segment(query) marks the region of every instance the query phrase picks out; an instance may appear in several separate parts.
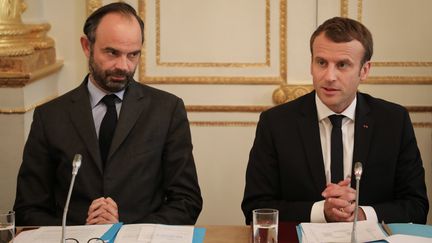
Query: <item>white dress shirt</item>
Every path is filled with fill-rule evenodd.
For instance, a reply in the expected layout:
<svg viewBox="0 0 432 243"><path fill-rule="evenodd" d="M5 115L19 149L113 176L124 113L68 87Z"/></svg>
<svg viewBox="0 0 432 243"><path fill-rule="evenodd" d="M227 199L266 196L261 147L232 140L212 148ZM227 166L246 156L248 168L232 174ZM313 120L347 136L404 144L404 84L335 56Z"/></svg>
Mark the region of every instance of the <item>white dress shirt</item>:
<svg viewBox="0 0 432 243"><path fill-rule="evenodd" d="M356 97L353 101L342 113L338 114L332 111L319 99L318 95L315 96L319 123L320 138L323 156L326 179L327 184L331 182L331 135L332 125L330 120L328 117L335 114L345 116L342 121L342 134L343 150L344 178L351 177L353 158L354 141L355 119L355 113L357 100ZM326 222L324 211L324 200L313 203L314 204L311 211L311 222ZM375 210L369 206L361 206L368 220L373 220L378 221Z"/></svg>

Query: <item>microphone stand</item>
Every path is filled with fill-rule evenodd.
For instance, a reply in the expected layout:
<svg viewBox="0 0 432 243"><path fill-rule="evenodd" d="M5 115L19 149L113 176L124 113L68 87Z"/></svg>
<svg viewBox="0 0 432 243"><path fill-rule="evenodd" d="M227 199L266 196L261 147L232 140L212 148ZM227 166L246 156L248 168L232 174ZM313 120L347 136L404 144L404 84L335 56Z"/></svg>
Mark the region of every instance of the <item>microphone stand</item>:
<svg viewBox="0 0 432 243"><path fill-rule="evenodd" d="M358 219L359 199L359 186L362 173L362 171L363 171L361 162L356 162L354 166L354 171L356 183L356 194L355 207L354 216L353 227L351 235L351 243L357 243L357 240L356 227Z"/></svg>
<svg viewBox="0 0 432 243"><path fill-rule="evenodd" d="M72 173L72 177L68 193L63 214L62 223L62 232L61 243L66 243L65 238L66 225L66 221L69 203L70 203L70 199L72 192L72 191L74 184L75 178L81 165L81 162L82 158L81 154L76 154L72 163L73 167Z"/></svg>

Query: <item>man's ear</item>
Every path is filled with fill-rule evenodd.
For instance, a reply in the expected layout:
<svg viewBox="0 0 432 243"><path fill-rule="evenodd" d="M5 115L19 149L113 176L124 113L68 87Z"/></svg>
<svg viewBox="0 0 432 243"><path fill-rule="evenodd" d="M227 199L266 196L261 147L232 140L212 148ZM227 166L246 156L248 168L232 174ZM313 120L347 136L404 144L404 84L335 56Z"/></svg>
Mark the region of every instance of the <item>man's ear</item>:
<svg viewBox="0 0 432 243"><path fill-rule="evenodd" d="M360 80L362 81L366 80L369 74L371 66L371 62L369 61L368 61L364 63L360 71Z"/></svg>
<svg viewBox="0 0 432 243"><path fill-rule="evenodd" d="M80 39L80 44L81 42L82 49L87 58L91 57L90 56L90 42L86 36L82 36Z"/></svg>

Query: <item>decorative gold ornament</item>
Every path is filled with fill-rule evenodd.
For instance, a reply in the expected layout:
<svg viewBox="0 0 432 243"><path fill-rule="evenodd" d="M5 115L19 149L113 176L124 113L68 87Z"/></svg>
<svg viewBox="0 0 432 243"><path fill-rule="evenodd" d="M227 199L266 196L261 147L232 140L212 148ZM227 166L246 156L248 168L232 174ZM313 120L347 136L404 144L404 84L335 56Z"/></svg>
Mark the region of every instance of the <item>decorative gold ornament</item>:
<svg viewBox="0 0 432 243"><path fill-rule="evenodd" d="M0 0L0 86L23 86L35 78L34 72L38 72L39 77L45 75L39 70L53 70L49 67L54 65L58 67L59 62L56 62L56 54L54 46L54 40L46 35L51 27L48 23L38 24L24 24L21 19L21 15L27 7L22 0Z"/></svg>
<svg viewBox="0 0 432 243"><path fill-rule="evenodd" d="M274 91L272 96L273 100L273 101L276 105L288 102L306 94L311 92L314 89L312 85L282 85Z"/></svg>
<svg viewBox="0 0 432 243"><path fill-rule="evenodd" d="M21 0L0 0L0 22L5 23L21 23L21 14L25 11L27 7L25 3Z"/></svg>

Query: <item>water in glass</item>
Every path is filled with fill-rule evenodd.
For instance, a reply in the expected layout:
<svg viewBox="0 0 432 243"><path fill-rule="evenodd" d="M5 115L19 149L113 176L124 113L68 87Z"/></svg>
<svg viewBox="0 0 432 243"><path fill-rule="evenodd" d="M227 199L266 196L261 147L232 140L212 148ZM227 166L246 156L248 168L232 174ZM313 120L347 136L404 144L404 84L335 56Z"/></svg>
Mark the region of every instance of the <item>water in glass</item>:
<svg viewBox="0 0 432 243"><path fill-rule="evenodd" d="M14 226L9 224L0 224L0 243L8 243L13 242L14 236Z"/></svg>
<svg viewBox="0 0 432 243"><path fill-rule="evenodd" d="M254 243L277 243L278 228L277 224L258 224L253 226L254 230L253 236L254 238Z"/></svg>

